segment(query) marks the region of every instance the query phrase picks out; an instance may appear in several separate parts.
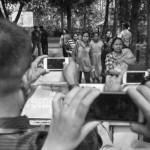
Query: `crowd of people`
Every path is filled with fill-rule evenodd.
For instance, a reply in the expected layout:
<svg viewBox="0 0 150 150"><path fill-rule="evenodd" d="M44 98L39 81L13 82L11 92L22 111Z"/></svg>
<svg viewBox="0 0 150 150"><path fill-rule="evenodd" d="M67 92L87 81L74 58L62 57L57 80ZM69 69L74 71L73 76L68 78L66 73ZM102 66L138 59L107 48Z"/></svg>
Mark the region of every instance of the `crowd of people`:
<svg viewBox="0 0 150 150"><path fill-rule="evenodd" d="M121 71L125 69L128 70L128 66L130 65L134 65L136 61L135 57L132 53L130 49L130 47L132 39L132 35L130 31L129 32L129 27L128 23L124 23L124 30L122 31L117 35L113 38L112 39L111 31L107 30L105 35L101 40L98 32L93 32L92 37L88 31L83 32L79 39L77 32L73 34L72 39L71 37L66 30L63 30L63 34L60 39L60 45L62 48L64 57L72 57L74 60L79 66L80 75L79 79L79 83L81 83L82 76L82 72L84 75L86 83L90 83L92 77L92 82L95 83L95 82L100 83L104 83L106 75L111 74L109 75L114 75L118 76Z"/></svg>
<svg viewBox="0 0 150 150"><path fill-rule="evenodd" d="M87 83L89 80L89 66L86 66L85 70L83 69L87 61L91 60L90 55L92 47L89 46L89 34L86 32L83 33L83 41L78 41L75 45L75 52L73 51L75 57L72 59L70 58L69 64L64 64L63 74L69 87L70 92L66 95L59 93L55 96L52 102L53 112L53 116L49 131L31 130L30 128L29 119L25 116L21 116L22 110L26 102L33 91L32 83L36 81L39 77L47 72L43 69L41 64L44 57L49 57L44 55L39 57L34 61L32 62L33 49L31 39L25 31L14 23L4 20L0 20L0 149L5 150L11 149L14 150L68 150L107 150L117 150L111 141L107 130L104 126L102 122L96 120L94 121L90 121L86 120L86 116L92 103L100 93L98 89L88 87L84 88L79 87L78 71L84 72L87 77ZM127 93L139 109L143 112L146 122L145 124L135 123L131 123L131 129L138 134L142 134L150 139L150 81L147 81L146 83L135 88L128 88ZM124 70L116 76L113 74L107 76L104 91L120 91L122 77ZM145 149L149 149L148 145L144 145L140 142L132 145L132 149ZM99 60L100 56L98 54L94 63L87 63L95 69L94 66ZM122 43L120 38L113 42L117 41L122 50ZM102 42L92 45L97 48L102 46ZM94 36L94 42L97 42L97 33ZM130 52L130 56L126 59L133 59ZM76 50L78 54L76 58ZM74 61L77 57L78 61ZM95 50L95 53L100 53ZM113 48L115 49L115 43ZM121 49L119 48L115 51L119 50Z"/></svg>

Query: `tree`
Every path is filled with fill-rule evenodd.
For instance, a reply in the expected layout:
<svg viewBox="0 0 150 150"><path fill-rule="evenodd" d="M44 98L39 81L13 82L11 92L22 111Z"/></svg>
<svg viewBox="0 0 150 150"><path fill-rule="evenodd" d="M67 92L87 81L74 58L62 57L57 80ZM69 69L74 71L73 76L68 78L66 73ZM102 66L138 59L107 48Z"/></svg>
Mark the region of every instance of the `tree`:
<svg viewBox="0 0 150 150"><path fill-rule="evenodd" d="M20 4L19 7L19 8L18 12L14 21L16 24L18 22L19 18L24 7L24 6L30 2L32 1L30 0L1 0L1 7L3 8L0 8L0 17L2 18L9 19L9 15L13 12L10 10L10 5L16 4Z"/></svg>
<svg viewBox="0 0 150 150"><path fill-rule="evenodd" d="M67 15L67 27L69 32L71 32L71 16L72 16L71 12L72 12L71 10L75 7L80 7L81 5L88 6L94 2L93 0L49 0L49 4L50 2L51 6L54 6L58 8L61 8L63 12L65 12Z"/></svg>
<svg viewBox="0 0 150 150"><path fill-rule="evenodd" d="M137 32L138 34L137 30L138 32L139 17L139 12L140 4L141 0L135 0L137 1L133 0L132 1L132 7L131 14L132 12L131 19L131 25L132 39L132 44L131 49L134 54L135 54L136 45L137 41Z"/></svg>
<svg viewBox="0 0 150 150"><path fill-rule="evenodd" d="M148 69L149 67L149 60L150 46L150 0L147 0L147 44L145 56L146 60L145 58L145 68Z"/></svg>
<svg viewBox="0 0 150 150"><path fill-rule="evenodd" d="M109 12L109 8L110 0L107 0L106 2L106 6L105 19L102 33L102 37L103 37L105 33L108 26L108 20Z"/></svg>

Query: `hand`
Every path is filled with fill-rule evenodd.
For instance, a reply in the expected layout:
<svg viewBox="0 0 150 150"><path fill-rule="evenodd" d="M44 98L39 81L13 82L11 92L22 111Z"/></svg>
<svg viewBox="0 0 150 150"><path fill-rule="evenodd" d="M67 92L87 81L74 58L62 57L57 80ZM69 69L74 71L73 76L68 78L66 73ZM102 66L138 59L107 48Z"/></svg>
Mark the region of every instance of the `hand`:
<svg viewBox="0 0 150 150"><path fill-rule="evenodd" d="M45 74L48 73L44 68L43 70L43 59L49 56L45 55L41 55L43 56L39 56L39 57L35 59L36 60L32 62L31 67L31 74L32 72L31 77L31 83L36 81L40 76Z"/></svg>
<svg viewBox="0 0 150 150"><path fill-rule="evenodd" d="M131 97L134 102L143 113L146 120L146 123L145 124L135 123L131 123L131 127L132 131L137 132L135 133L141 134L149 138L150 138L150 80L148 83L147 81L145 85L139 85L136 89L132 88L130 88L127 90L127 94Z"/></svg>
<svg viewBox="0 0 150 150"><path fill-rule="evenodd" d="M126 70L123 70L119 75L118 77L109 75L106 76L106 80L104 88L105 93L106 92L116 92L121 91L121 85L123 74L124 74Z"/></svg>
<svg viewBox="0 0 150 150"><path fill-rule="evenodd" d="M64 77L68 84L69 85L71 85L78 84L79 76L78 66L70 57L69 59L69 64L68 65L66 64L64 65L63 72Z"/></svg>
<svg viewBox="0 0 150 150"><path fill-rule="evenodd" d="M72 150L74 149L80 144L90 131L92 131L99 123L98 121L94 121L83 124L85 123L85 119L91 104L94 100L100 93L99 91L92 88L82 88L76 87L68 93L66 97L65 96L61 94L57 94L54 99L52 104L53 108L53 119L50 126L49 133L45 142L42 150L50 150L48 149L57 150ZM64 99L64 101L61 100Z"/></svg>

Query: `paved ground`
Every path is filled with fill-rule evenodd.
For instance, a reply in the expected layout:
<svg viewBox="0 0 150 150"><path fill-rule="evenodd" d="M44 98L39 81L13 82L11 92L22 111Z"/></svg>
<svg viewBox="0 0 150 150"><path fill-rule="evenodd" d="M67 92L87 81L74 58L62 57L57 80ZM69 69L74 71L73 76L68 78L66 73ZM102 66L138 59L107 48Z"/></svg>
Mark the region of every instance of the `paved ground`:
<svg viewBox="0 0 150 150"><path fill-rule="evenodd" d="M59 43L59 38L49 38L48 41L49 42L48 45L48 53L49 57L63 57L62 51L62 47L61 49ZM37 48L36 48L34 53L37 57L38 55Z"/></svg>

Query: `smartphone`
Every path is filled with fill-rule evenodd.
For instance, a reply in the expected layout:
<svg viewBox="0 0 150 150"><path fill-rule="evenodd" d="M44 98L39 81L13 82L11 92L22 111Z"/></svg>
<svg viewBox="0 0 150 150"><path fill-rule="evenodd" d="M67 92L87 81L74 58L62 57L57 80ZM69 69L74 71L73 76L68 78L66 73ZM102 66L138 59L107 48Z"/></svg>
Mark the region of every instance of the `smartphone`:
<svg viewBox="0 0 150 150"><path fill-rule="evenodd" d="M49 70L53 70L57 71L58 70L62 70L63 68L63 63L69 64L68 63L68 58L44 58L43 62L44 64L44 69Z"/></svg>
<svg viewBox="0 0 150 150"><path fill-rule="evenodd" d="M144 119L143 118L142 114L139 110L137 106L133 103L130 97L124 92L103 92L97 97L91 105L91 106L87 115L87 120L96 120L114 122L124 122L128 123L132 121L133 122L143 122Z"/></svg>
<svg viewBox="0 0 150 150"><path fill-rule="evenodd" d="M125 83L130 84L140 84L144 79L144 77L149 75L148 71L128 71L124 73L123 78L123 84L127 84Z"/></svg>

